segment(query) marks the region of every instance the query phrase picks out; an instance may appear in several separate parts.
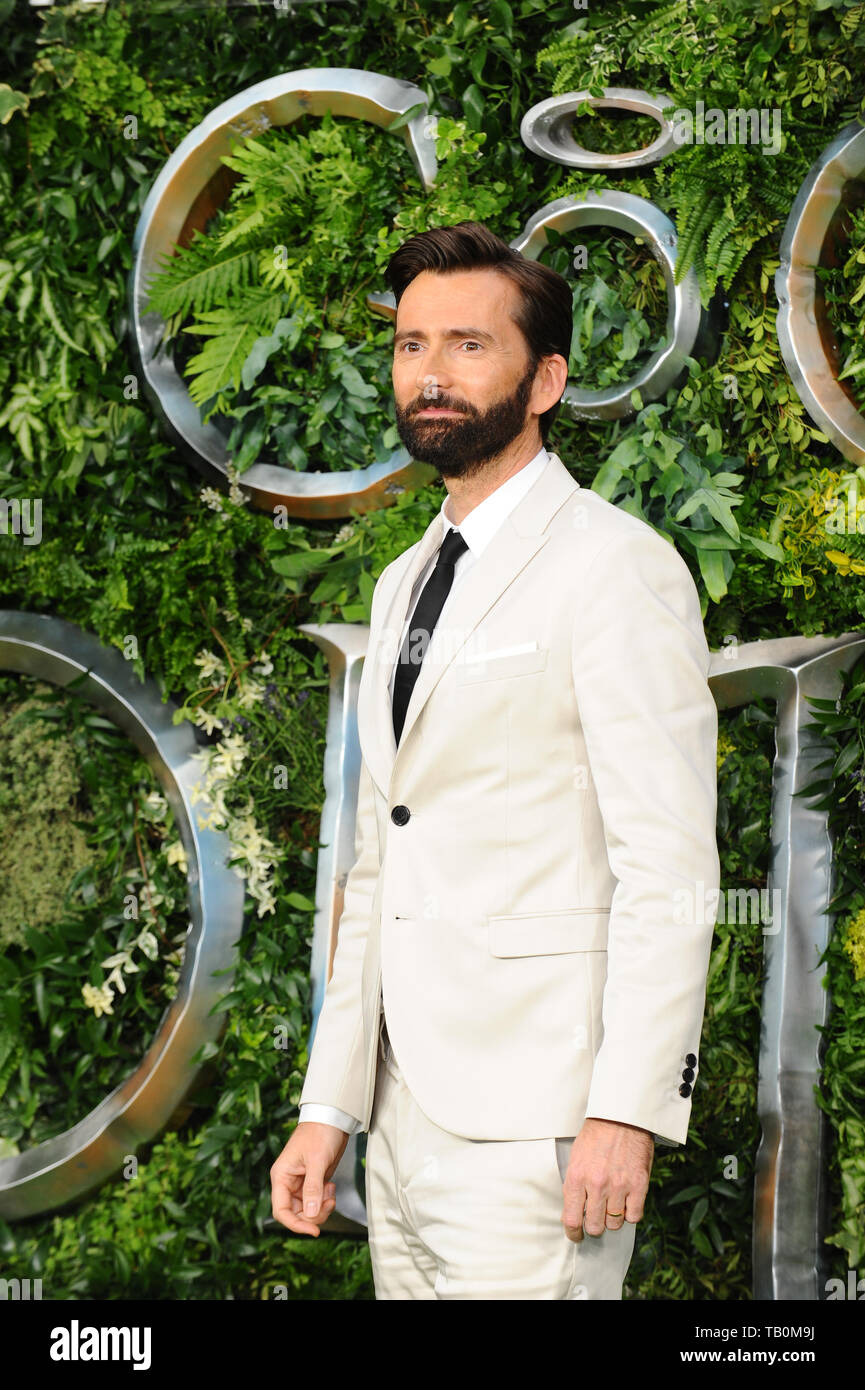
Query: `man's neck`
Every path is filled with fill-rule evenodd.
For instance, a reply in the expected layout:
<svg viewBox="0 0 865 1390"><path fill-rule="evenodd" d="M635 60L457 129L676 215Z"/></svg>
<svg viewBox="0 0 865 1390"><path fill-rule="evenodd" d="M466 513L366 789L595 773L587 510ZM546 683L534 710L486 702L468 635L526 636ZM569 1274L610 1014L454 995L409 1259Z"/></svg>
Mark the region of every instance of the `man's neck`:
<svg viewBox="0 0 865 1390"><path fill-rule="evenodd" d="M471 511L505 482L529 463L538 453L542 447L541 440L526 444L509 455L469 476L445 478L448 497L445 507L445 514L452 525L458 526Z"/></svg>

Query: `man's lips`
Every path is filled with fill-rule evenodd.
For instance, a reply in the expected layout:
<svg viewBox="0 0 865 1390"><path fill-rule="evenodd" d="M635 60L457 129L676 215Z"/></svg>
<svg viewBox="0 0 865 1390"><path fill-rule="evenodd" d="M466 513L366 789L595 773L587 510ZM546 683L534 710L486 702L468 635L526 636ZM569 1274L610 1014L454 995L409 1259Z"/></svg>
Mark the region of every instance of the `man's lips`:
<svg viewBox="0 0 865 1390"><path fill-rule="evenodd" d="M458 415L464 413L448 409L436 408L426 408L416 413L421 417L428 416L435 416Z"/></svg>

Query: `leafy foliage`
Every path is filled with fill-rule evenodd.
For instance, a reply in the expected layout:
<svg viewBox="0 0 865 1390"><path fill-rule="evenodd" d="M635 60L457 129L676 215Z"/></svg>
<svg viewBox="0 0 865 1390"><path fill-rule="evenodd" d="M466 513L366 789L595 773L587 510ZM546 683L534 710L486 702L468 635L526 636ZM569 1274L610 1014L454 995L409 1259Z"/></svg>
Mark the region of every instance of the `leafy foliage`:
<svg viewBox="0 0 865 1390"><path fill-rule="evenodd" d="M851 213L844 243L845 258L840 266L821 266L816 268L817 279L822 281L825 300L832 324L839 337L839 361L838 380L846 383L859 410L865 410L865 207Z"/></svg>
<svg viewBox="0 0 865 1390"><path fill-rule="evenodd" d="M172 818L149 770L117 727L70 693L30 681L34 693L13 707L4 722L16 732L6 743L3 856L16 856L3 866L15 887L4 903L7 941L0 962L0 1039L15 1038L14 1064L0 1068L0 1146L5 1154L21 1151L74 1125L120 1082L146 1051L147 1036L172 998L187 927L185 883L160 851L172 832ZM108 978L118 991L112 1008L110 987L95 1017L82 999L82 987L104 991ZM75 832L75 855L58 853L58 843ZM35 745L42 751L44 775L40 779L33 764ZM128 970L106 969L119 963L118 951L128 963ZM7 700L17 681L3 677Z"/></svg>

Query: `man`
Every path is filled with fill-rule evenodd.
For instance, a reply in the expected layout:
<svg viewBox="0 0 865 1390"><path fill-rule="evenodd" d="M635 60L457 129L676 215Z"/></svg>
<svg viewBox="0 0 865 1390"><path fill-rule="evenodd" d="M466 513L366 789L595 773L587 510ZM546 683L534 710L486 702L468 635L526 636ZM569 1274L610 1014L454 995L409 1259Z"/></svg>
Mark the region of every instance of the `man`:
<svg viewBox="0 0 865 1390"><path fill-rule="evenodd" d="M707 682L709 659L696 589L683 559L652 527L578 485L544 442L566 384L572 301L565 279L516 253L479 223L465 222L410 238L387 266L397 308L392 374L399 432L410 454L439 468L448 496L422 538L384 569L376 585L358 707L361 765L355 864L348 878L332 973L318 1022L295 1132L272 1168L274 1215L292 1231L318 1235L334 1206L332 1177L352 1130L369 1129L365 1179L372 1267L378 1299L619 1299L648 1185L655 1141L684 1143L696 1070L719 867L715 836L717 713Z"/></svg>

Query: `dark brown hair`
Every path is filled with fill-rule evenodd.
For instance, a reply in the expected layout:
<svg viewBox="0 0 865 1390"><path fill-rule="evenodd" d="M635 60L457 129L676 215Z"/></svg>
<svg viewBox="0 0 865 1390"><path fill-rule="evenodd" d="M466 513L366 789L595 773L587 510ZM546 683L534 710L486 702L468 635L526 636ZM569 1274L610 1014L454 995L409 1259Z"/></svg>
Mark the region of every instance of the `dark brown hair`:
<svg viewBox="0 0 865 1390"><path fill-rule="evenodd" d="M452 226L435 228L411 237L391 257L385 271L385 277L398 306L403 293L412 280L424 270L439 273L470 269L494 269L516 284L520 295L515 321L527 344L530 367L536 368L543 356L557 354L569 361L572 332L572 294L568 282L554 270L517 252L480 222L464 220ZM538 418L542 441L545 446L550 428L560 408L557 402Z"/></svg>

